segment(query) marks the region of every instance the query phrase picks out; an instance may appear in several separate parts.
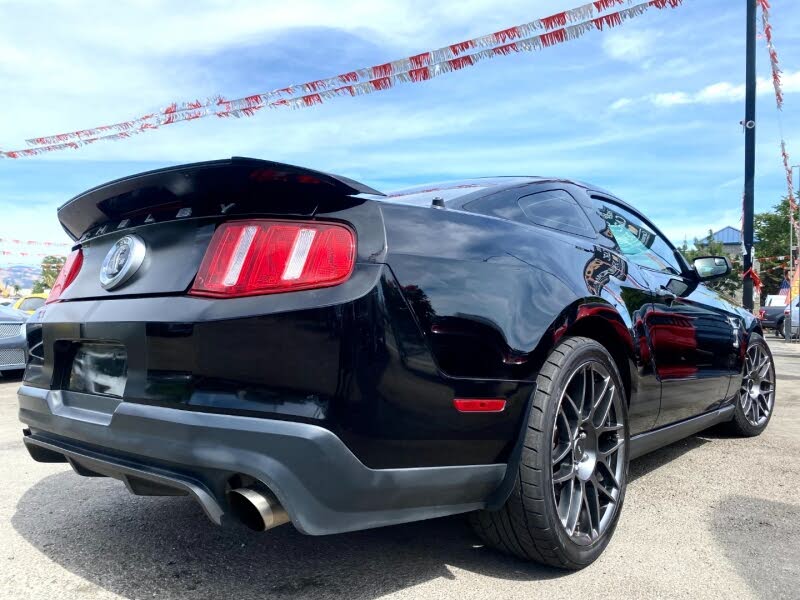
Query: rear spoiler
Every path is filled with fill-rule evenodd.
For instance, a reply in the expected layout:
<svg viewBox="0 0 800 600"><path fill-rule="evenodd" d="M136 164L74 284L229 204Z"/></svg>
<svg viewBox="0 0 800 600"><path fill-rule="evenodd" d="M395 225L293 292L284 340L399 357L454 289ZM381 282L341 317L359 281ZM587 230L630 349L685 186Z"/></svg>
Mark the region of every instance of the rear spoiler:
<svg viewBox="0 0 800 600"><path fill-rule="evenodd" d="M95 187L71 199L58 209L58 218L66 232L76 240L89 230L99 225L155 211L223 205L234 202L256 205L260 211L313 215L322 199L362 194L385 195L375 189L348 178L291 165L252 158L234 157L229 159L188 164L145 172L120 179Z"/></svg>

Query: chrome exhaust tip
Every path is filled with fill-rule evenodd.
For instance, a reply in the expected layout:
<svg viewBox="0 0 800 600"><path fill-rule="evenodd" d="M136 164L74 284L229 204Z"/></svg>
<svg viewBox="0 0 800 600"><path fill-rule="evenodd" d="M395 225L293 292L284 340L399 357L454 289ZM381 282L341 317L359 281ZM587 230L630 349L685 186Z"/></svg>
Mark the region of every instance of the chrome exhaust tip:
<svg viewBox="0 0 800 600"><path fill-rule="evenodd" d="M290 521L288 514L271 492L261 487L245 487L232 490L228 494L229 504L232 512L245 526L256 531L265 531L286 523Z"/></svg>

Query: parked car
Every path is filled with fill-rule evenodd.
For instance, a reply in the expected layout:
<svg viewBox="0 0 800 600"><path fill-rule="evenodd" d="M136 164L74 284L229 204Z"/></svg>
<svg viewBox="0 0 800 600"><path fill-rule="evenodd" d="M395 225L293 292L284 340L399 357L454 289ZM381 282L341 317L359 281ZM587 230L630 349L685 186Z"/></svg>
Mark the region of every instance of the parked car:
<svg viewBox="0 0 800 600"><path fill-rule="evenodd" d="M23 311L30 315L36 310L43 306L48 298L48 294L34 293L23 297L17 300L14 305L15 309Z"/></svg>
<svg viewBox="0 0 800 600"><path fill-rule="evenodd" d="M764 307L760 308L758 318L761 323L762 330L773 329L777 337L783 336L783 326L784 310L787 300L786 296L774 295L769 295Z"/></svg>
<svg viewBox="0 0 800 600"><path fill-rule="evenodd" d="M22 376L26 361L26 346L25 323L28 318L27 313L5 306L0 306L0 373L5 377L17 378Z"/></svg>
<svg viewBox="0 0 800 600"><path fill-rule="evenodd" d="M643 214L605 190L570 180L534 177L483 178L420 186L385 195L351 179L273 162L236 158L151 171L102 185L73 198L58 210L59 220L76 243L44 307L28 326L30 357L19 399L25 444L35 461L68 461L80 475L118 477L134 494L193 495L214 523L238 520L259 531L290 522L303 534L324 535L467 512L484 543L517 556L568 569L579 569L594 561L610 541L624 502L630 459L722 422L741 436L757 436L767 427L775 402L775 369L758 320L704 285L731 272L726 257L703 257L690 264Z"/></svg>
<svg viewBox="0 0 800 600"><path fill-rule="evenodd" d="M800 306L800 298L794 298L791 305L784 308L784 317L781 323L783 336L786 340L790 339L789 332L789 322L791 322L791 337L796 338L800 329L800 315L798 312L798 306ZM791 309L791 319L787 319L788 315Z"/></svg>

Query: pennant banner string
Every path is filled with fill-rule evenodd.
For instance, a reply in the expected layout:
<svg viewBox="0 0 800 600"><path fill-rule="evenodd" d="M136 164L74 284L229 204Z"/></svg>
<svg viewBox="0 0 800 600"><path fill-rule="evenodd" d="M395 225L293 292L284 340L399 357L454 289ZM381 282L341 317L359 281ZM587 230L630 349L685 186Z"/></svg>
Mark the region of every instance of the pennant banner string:
<svg viewBox="0 0 800 600"><path fill-rule="evenodd" d="M23 240L7 238L0 238L0 245L6 244L25 245L45 246L60 247L71 247L72 244L62 242L31 240Z"/></svg>
<svg viewBox="0 0 800 600"><path fill-rule="evenodd" d="M444 47L380 65L359 69L333 77L286 86L282 88L229 101L218 94L209 98L180 103L173 102L159 111L146 114L136 119L90 129L28 139L28 145L49 145L74 139L97 136L112 131L127 131L139 123L162 117L167 118L185 111L190 112L213 106L224 106L228 110L251 107L254 102L267 102L276 98L312 93L408 71L459 57L472 49L480 47L490 47L526 37L536 30L551 30L568 24L586 20L607 9L630 0L599 0L582 6L521 25L509 28L487 35L449 45Z"/></svg>
<svg viewBox="0 0 800 600"><path fill-rule="evenodd" d="M0 158L21 158L64 149L74 149L100 141L120 140L176 123L214 116L221 118L252 116L262 108L307 108L341 96L357 96L389 89L400 83L419 83L447 73L473 66L481 61L515 53L534 51L579 38L591 31L615 27L654 8L677 8L683 0L651 0L583 21L577 21L581 16L590 17L619 4L631 3L636 0L598 0L573 10L471 40L376 67L356 71L336 77L227 101L220 97L203 102L199 101L178 106L175 102L159 113L153 113L135 120L84 130L27 140L35 147L13 151L0 152ZM522 37L535 30L545 30L540 34ZM306 92L292 97L279 97L282 93L293 94Z"/></svg>
<svg viewBox="0 0 800 600"><path fill-rule="evenodd" d="M779 112L778 118L781 125L781 156L785 172L789 203L790 222L800 240L800 225L795 218L795 213L797 209L797 203L795 198L791 163L783 134L782 119L781 114L784 102L784 97L779 57L774 45L772 25L770 19L770 5L769 0L756 0L761 7L763 32L767 47L771 67L773 84L775 92L776 106Z"/></svg>

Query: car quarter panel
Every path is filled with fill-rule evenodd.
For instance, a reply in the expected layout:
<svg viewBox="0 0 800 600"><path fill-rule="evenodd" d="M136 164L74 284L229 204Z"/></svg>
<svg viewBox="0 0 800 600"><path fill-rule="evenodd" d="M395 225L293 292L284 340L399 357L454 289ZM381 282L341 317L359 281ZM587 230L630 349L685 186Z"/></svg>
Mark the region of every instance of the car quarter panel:
<svg viewBox="0 0 800 600"><path fill-rule="evenodd" d="M632 432L644 431L655 423L660 399L660 387L652 369L648 343L642 327L643 312L652 304L652 297L638 271L599 240L564 233L550 229L454 210L436 210L387 204L383 208L387 231L388 261L419 323L440 369L454 377L477 377L518 381L534 381L547 355L562 336L575 333L601 338L610 330L613 339L605 338L606 343L619 344L621 360L629 378ZM532 193L527 188L504 193L524 195Z"/></svg>

